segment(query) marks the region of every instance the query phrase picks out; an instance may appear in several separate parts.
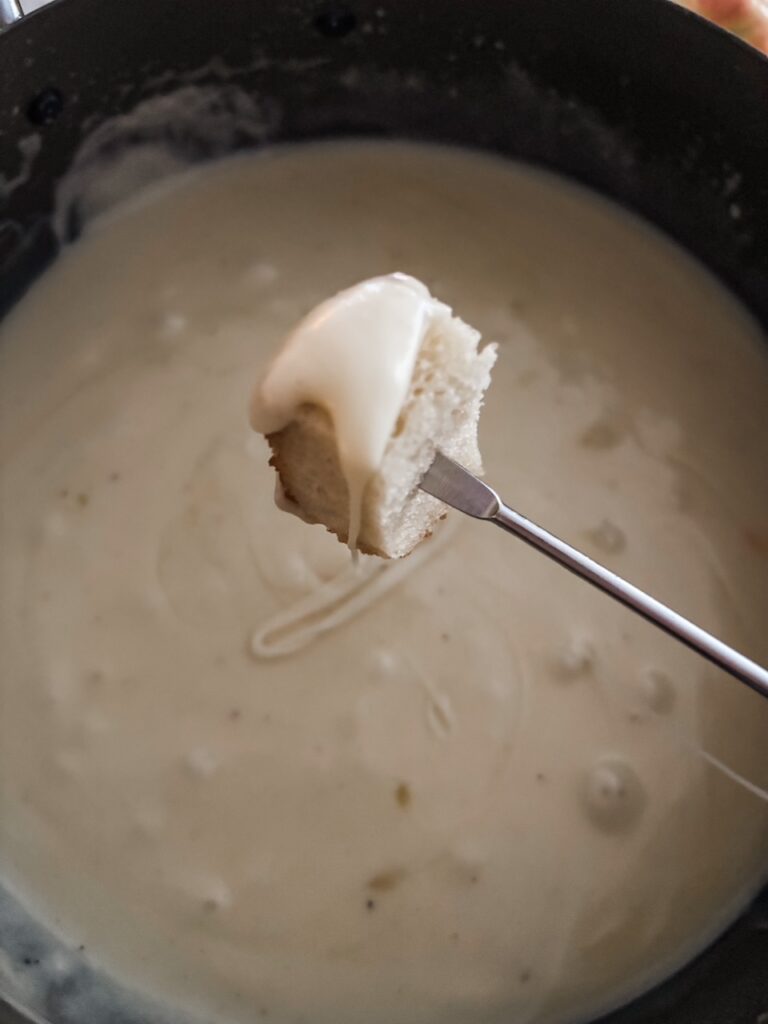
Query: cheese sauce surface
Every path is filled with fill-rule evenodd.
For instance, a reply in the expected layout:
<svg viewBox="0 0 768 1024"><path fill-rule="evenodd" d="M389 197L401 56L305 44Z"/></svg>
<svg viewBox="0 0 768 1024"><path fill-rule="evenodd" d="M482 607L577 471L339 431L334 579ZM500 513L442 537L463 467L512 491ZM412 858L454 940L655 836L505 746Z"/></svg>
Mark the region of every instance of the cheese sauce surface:
<svg viewBox="0 0 768 1024"><path fill-rule="evenodd" d="M132 986L219 1024L558 1024L580 1020L634 996L691 957L731 920L762 881L768 859L768 806L733 775L768 788L768 703L511 538L457 516L396 577L356 598L334 628L266 658L251 641L266 621L286 615L346 571L350 553L332 537L276 510L266 445L248 426L252 383L290 328L318 302L363 278L398 271L421 279L500 350L479 433L487 476L510 503L759 660L768 661L768 366L757 327L706 273L649 228L560 179L488 157L424 146L362 142L309 145L234 158L189 174L93 224L31 290L3 324L0 348L2 518L0 528L0 875L29 909L84 956Z"/></svg>

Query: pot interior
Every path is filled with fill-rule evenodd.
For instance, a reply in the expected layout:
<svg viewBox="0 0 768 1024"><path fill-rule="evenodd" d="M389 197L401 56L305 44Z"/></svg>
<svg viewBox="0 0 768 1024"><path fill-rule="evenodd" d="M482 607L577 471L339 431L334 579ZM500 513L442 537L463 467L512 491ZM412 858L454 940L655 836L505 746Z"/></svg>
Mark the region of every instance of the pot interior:
<svg viewBox="0 0 768 1024"><path fill-rule="evenodd" d="M9 308L92 213L92 190L65 190L69 171L126 146L169 139L182 162L211 159L242 148L332 136L369 135L431 141L485 149L550 168L603 193L656 224L713 270L768 328L768 61L724 33L662 0L489 0L477 10L445 0L356 0L348 5L299 0L277 7L266 0L230 0L213 10L205 0L60 0L18 24L0 38L0 135L3 139L0 222L0 307ZM768 1007L768 892L716 945L677 976L607 1020L620 1024L666 1021L683 1024L753 1024ZM163 1019L158 1008L128 1008L116 986L108 991L89 966L61 947L62 972L32 1008L55 1024L82 1023L85 1006L90 1024L113 1021L117 1004L124 1023ZM15 940L5 1016L13 1021L12 1000L26 1004L24 972L33 971L52 943L5 893L0 895L0 931ZM167 123L161 101L153 125L138 138L132 111L182 89L214 99L182 125Z"/></svg>

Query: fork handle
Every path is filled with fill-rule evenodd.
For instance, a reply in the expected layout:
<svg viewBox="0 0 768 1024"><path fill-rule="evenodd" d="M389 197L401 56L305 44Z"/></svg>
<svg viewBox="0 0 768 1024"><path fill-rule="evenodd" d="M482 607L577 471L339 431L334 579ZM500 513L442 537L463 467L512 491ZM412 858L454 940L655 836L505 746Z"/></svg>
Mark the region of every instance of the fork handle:
<svg viewBox="0 0 768 1024"><path fill-rule="evenodd" d="M512 533L562 566L640 615L749 686L764 697L768 697L768 671L651 596L507 506L500 502L498 510L489 518L498 526Z"/></svg>

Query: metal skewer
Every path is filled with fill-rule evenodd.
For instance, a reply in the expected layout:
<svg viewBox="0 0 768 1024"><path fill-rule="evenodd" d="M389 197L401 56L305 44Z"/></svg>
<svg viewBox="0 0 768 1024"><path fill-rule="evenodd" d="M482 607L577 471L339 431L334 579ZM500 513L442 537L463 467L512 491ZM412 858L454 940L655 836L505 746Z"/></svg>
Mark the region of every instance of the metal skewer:
<svg viewBox="0 0 768 1024"><path fill-rule="evenodd" d="M454 508L475 518L487 520L512 533L571 572L592 584L743 682L763 696L768 698L768 671L673 610L504 504L493 489L439 451L420 483L421 489Z"/></svg>

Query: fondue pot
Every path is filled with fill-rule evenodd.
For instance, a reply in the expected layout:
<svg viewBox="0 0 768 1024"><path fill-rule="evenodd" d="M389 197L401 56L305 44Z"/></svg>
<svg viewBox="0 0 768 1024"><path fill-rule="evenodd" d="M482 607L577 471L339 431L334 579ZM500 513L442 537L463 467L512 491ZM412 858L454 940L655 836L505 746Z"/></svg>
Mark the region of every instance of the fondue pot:
<svg viewBox="0 0 768 1024"><path fill-rule="evenodd" d="M768 60L725 32L664 0L279 0L60 0L25 18L15 0L0 0L0 309L5 312L83 225L84 205L62 186L73 164L87 168L90 138L100 156L155 133L184 161L207 159L246 146L335 135L392 136L477 147L550 168L607 195L658 226L711 269L768 329ZM83 954L47 934L0 885L0 1024L158 1024L175 1019L161 1008L141 1003L94 969ZM758 1024L768 1020L768 889L707 952L659 987L603 1020L612 1024ZM170 123L184 104L156 100L181 88L215 97L216 132L195 131L194 116L177 132ZM154 102L154 121L133 120L130 112Z"/></svg>

